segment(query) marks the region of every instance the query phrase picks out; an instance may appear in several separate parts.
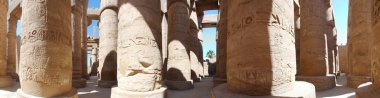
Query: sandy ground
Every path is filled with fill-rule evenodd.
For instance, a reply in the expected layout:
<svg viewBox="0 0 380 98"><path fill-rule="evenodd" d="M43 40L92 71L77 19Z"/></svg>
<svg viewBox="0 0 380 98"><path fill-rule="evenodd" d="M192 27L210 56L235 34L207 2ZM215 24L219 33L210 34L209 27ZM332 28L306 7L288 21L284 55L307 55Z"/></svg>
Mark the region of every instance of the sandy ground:
<svg viewBox="0 0 380 98"><path fill-rule="evenodd" d="M210 98L210 92L213 86L212 77L208 77L203 79L199 82L195 83L194 89L179 91L171 90L167 90L167 94L168 98ZM354 94L355 89L349 88L345 86L346 84L346 77L344 76L339 76L337 80L337 87L333 89L315 93L317 94L317 98L355 98L355 92ZM86 83L88 84L86 88L84 88L78 89L78 93L80 98L109 98L110 96L111 89L109 88L101 88L97 87L96 83L97 77L91 77L91 79ZM20 87L19 82L14 82L15 85L13 87L5 88L0 88L0 96L11 95Z"/></svg>

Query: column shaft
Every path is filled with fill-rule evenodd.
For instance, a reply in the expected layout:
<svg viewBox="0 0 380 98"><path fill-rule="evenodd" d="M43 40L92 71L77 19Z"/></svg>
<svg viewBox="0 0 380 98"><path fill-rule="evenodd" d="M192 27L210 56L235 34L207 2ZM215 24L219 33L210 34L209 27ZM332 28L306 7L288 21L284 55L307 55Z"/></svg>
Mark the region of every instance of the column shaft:
<svg viewBox="0 0 380 98"><path fill-rule="evenodd" d="M7 59L6 54L7 48L6 46L7 42L6 38L7 32L6 26L7 28L7 22L8 4L8 0L3 0L1 1L0 2L0 15L1 13L0 20L0 54L0 87L7 87L12 85L12 80L10 76L8 76L7 71Z"/></svg>
<svg viewBox="0 0 380 98"><path fill-rule="evenodd" d="M82 88L86 86L86 80L82 78L82 70L83 66L82 61L82 28L82 22L83 16L82 18L83 12L83 2L80 0L71 0L72 4L72 11L71 15L72 19L72 58L73 74L73 87L80 88Z"/></svg>
<svg viewBox="0 0 380 98"><path fill-rule="evenodd" d="M226 52L227 42L227 32L228 24L227 26L228 6L228 0L221 0L220 3L219 20L217 30L218 34L217 35L217 61L216 74L216 78L214 78L214 85L216 85L227 82L227 74L226 70L227 58Z"/></svg>
<svg viewBox="0 0 380 98"><path fill-rule="evenodd" d="M17 91L17 96L23 98L28 96L29 97L77 97L75 89L72 88L72 53L71 21L71 4L70 0L28 0L23 2L22 3L22 17L21 17L23 32L21 41L20 68L20 79L21 89Z"/></svg>
<svg viewBox="0 0 380 98"><path fill-rule="evenodd" d="M7 45L8 47L7 51L8 55L7 63L8 67L8 74L12 76L14 78L18 78L16 71L16 35L17 23L17 19L15 19L15 17L10 16L9 20L8 21L8 43Z"/></svg>
<svg viewBox="0 0 380 98"><path fill-rule="evenodd" d="M82 55L81 53L82 57L82 77L86 79L89 79L88 68L88 52L87 48L88 50L87 43L87 29L88 25L91 25L89 24L88 23L87 14L88 4L88 0L83 0L83 13L82 24L83 22L82 27Z"/></svg>
<svg viewBox="0 0 380 98"><path fill-rule="evenodd" d="M371 31L371 0L359 0L361 1L354 0L350 0L349 8L348 25L348 36L347 40L348 52L348 58L350 69L349 75L347 78L347 86L352 88L356 88L361 84L370 81L370 77L371 73L369 73L371 70L371 66L370 57L371 59L370 46L369 39Z"/></svg>

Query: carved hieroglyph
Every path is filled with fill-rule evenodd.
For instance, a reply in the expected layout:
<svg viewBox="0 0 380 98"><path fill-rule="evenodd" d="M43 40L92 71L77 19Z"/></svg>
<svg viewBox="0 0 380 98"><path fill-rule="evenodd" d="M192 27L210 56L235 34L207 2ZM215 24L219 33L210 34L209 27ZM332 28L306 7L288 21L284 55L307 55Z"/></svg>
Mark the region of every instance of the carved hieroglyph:
<svg viewBox="0 0 380 98"><path fill-rule="evenodd" d="M104 87L111 87L116 83L117 79L116 80L117 60L117 39L118 33L117 35L118 29L118 20L117 13L115 10L111 9L104 9L101 14L100 19L99 27L100 31L99 52L99 65L98 69L100 77L99 78L98 85ZM101 83L104 82L104 84Z"/></svg>
<svg viewBox="0 0 380 98"><path fill-rule="evenodd" d="M72 57L73 75L73 87L80 88L82 88L86 86L86 80L82 78L82 47L81 49L82 35L82 12L83 2L80 0L71 0L72 5L71 10L71 15L72 23L71 21L72 27Z"/></svg>
<svg viewBox="0 0 380 98"><path fill-rule="evenodd" d="M121 3L118 16L119 21L118 25L119 31L118 35L117 60L117 68L118 89L133 92L149 92L158 90L162 88L162 81L161 72L162 68L161 47L161 24L162 14L160 8L160 0L121 0L120 3ZM116 96L113 88L112 92L112 96Z"/></svg>
<svg viewBox="0 0 380 98"><path fill-rule="evenodd" d="M190 15L189 10L188 3L184 2L180 1L182 2L177 1L172 3L168 6L168 43L169 41L168 48L168 60L166 77L168 81L167 80L166 85L171 89L188 89L193 88L191 77L191 65L189 56L188 52L189 48L189 42L187 40L189 36L190 21L189 17Z"/></svg>
<svg viewBox="0 0 380 98"><path fill-rule="evenodd" d="M230 91L250 95L260 96L263 95L277 95L293 89L294 81L295 83L296 63L294 27L294 6L292 0L230 0L228 3L228 20L227 59L227 86Z"/></svg>
<svg viewBox="0 0 380 98"><path fill-rule="evenodd" d="M371 62L370 61L371 56L370 49L370 45L371 21L371 0L350 0L348 22L348 37L347 41L348 51L348 61L350 68L350 73L347 79L347 84L349 87L356 88L361 84L370 81Z"/></svg>
<svg viewBox="0 0 380 98"><path fill-rule="evenodd" d="M7 64L6 51L7 47L6 46L7 42L6 38L7 39L6 35L7 31L7 15L6 15L8 11L8 0L4 0L0 1L0 15L1 13L0 20L0 54L0 87L6 87L11 85L11 77L7 75Z"/></svg>
<svg viewBox="0 0 380 98"><path fill-rule="evenodd" d="M226 64L227 62L226 57L227 37L227 25L228 5L227 7L228 0L221 0L220 3L221 3L220 5L219 20L217 30L218 28L217 41L217 62L216 73L216 77L222 79L226 79L227 77L226 68Z"/></svg>
<svg viewBox="0 0 380 98"><path fill-rule="evenodd" d="M72 55L71 51L72 47L71 26L71 4L70 0L24 0L22 3L22 15L21 19L23 32L21 40L20 67L20 78L21 90L17 93L23 95L21 94L43 97L59 97L68 93L72 92Z"/></svg>

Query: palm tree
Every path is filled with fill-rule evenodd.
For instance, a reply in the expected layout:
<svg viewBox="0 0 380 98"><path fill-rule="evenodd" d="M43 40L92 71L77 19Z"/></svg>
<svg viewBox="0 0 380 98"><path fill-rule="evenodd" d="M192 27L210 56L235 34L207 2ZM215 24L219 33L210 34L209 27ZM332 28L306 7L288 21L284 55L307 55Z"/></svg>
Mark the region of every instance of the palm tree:
<svg viewBox="0 0 380 98"><path fill-rule="evenodd" d="M215 52L213 50L209 50L206 55L207 57L211 59L215 57Z"/></svg>

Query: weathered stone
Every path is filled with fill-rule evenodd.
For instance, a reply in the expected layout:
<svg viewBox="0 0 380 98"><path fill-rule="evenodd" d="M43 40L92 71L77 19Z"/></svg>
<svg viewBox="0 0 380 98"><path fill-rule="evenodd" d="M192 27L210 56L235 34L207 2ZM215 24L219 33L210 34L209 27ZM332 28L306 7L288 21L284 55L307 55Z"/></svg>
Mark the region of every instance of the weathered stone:
<svg viewBox="0 0 380 98"><path fill-rule="evenodd" d="M348 87L355 88L356 88L361 84L370 81L371 62L370 61L371 56L369 39L371 31L371 0L350 0L349 10L348 21L348 36L347 43L348 49L348 60L350 68L350 73L347 79L347 83Z"/></svg>
<svg viewBox="0 0 380 98"><path fill-rule="evenodd" d="M86 79L89 79L88 68L88 61L87 63L88 57L87 59L88 54L87 39L87 29L88 25L90 25L88 21L87 14L88 4L88 0L82 0L83 2L83 11L82 28L82 32L83 30L82 35L82 77Z"/></svg>
<svg viewBox="0 0 380 98"><path fill-rule="evenodd" d="M104 9L101 13L99 27L100 31L99 50L99 65L98 69L99 73L99 77L98 86L101 87L107 87L109 88L117 84L117 72L116 74L117 68L117 44L118 20L117 13L115 10L111 9Z"/></svg>
<svg viewBox="0 0 380 98"><path fill-rule="evenodd" d="M82 88L86 87L86 81L83 77L82 79L82 51L81 47L82 37L82 14L83 14L82 12L83 2L80 0L71 0L71 6L72 4L71 11L71 19L72 33L72 62L73 74L72 78L73 78L72 82L73 87L78 88Z"/></svg>
<svg viewBox="0 0 380 98"><path fill-rule="evenodd" d="M92 67L95 65L97 64L95 63L99 63L98 58L98 51L97 47L93 47L91 51L91 56L90 60L91 58L91 63ZM97 65L96 68L91 68L94 70L98 70L97 69L99 65Z"/></svg>
<svg viewBox="0 0 380 98"><path fill-rule="evenodd" d="M162 86L162 81L161 72L162 68L161 45L161 24L162 14L160 8L160 0L120 0L120 7L118 16L119 21L118 25L119 29L118 38L117 58L118 86L112 89L111 96L113 98L164 98L164 93L166 88Z"/></svg>
<svg viewBox="0 0 380 98"><path fill-rule="evenodd" d="M335 74L337 73L336 66L336 56L337 52L336 50L337 46L336 39L337 33L335 27L335 22L333 14L333 9L331 0L327 0L325 4L327 8L326 13L325 11L326 15L327 23L326 31L327 29L326 35L327 39L328 55L329 73L330 74Z"/></svg>
<svg viewBox="0 0 380 98"><path fill-rule="evenodd" d="M17 73L16 72L16 37L17 21L18 19L15 18L10 16L8 20L8 29L7 40L8 42L7 47L8 45L7 54L8 52L7 57L7 66L8 74L12 76L13 79L17 79L18 77Z"/></svg>
<svg viewBox="0 0 380 98"><path fill-rule="evenodd" d="M205 76L209 76L209 67L208 62L203 62L203 68L204 74Z"/></svg>
<svg viewBox="0 0 380 98"><path fill-rule="evenodd" d="M62 97L77 98L76 90L72 88L72 55L71 51L72 47L71 26L71 4L70 0L26 0L22 2L22 17L21 17L23 32L21 41L20 68L20 81L21 89L17 91L17 96L22 98L27 97Z"/></svg>
<svg viewBox="0 0 380 98"><path fill-rule="evenodd" d="M297 70L299 70L300 64L300 33L301 35L300 30L301 30L300 27L301 29L300 25L301 27L300 22L300 6L298 2L296 4L295 2L294 9L294 17L295 33L295 38L296 54L296 62ZM298 75L298 73L295 74Z"/></svg>
<svg viewBox="0 0 380 98"><path fill-rule="evenodd" d="M328 46L327 34L332 32L333 30L329 28L330 16L332 12L331 4L330 0L306 0L300 3L301 8L300 13L301 20L300 47L300 64L298 69L297 80L306 81L312 83L316 86L317 90L325 90L330 89L335 87L335 75L329 75L329 66L328 55L329 51ZM321 79L324 80L326 81L321 81Z"/></svg>
<svg viewBox="0 0 380 98"><path fill-rule="evenodd" d="M347 46L345 45L342 45L338 46L339 50L339 66L341 67L339 67L341 72L344 73L349 73L348 59Z"/></svg>
<svg viewBox="0 0 380 98"><path fill-rule="evenodd" d="M118 8L118 4L119 0L100 0L100 10L101 12L106 9L117 9Z"/></svg>
<svg viewBox="0 0 380 98"><path fill-rule="evenodd" d="M222 83L226 83L227 81L227 74L226 70L227 58L226 52L227 42L227 27L228 5L228 0L221 0L220 3L219 20L217 30L218 31L217 38L217 61L216 72L216 76L214 79L214 86L215 86Z"/></svg>
<svg viewBox="0 0 380 98"><path fill-rule="evenodd" d="M168 8L168 43L169 41L168 48L168 60L166 78L167 79L166 84L167 85L169 89L175 89L180 90L189 89L193 88L193 82L191 78L191 64L189 56L188 51L187 52L189 46L187 41L188 37L188 32L190 28L190 19L189 6L188 8L189 3L184 2L180 1L175 2L177 0L168 0L173 2L169 3Z"/></svg>
<svg viewBox="0 0 380 98"><path fill-rule="evenodd" d="M162 27L162 53L163 65L162 76L164 77L162 77L164 81L166 78L167 67L168 55L168 26L167 17L166 13L163 14L162 25L161 23ZM167 6L163 7L162 8L163 4L161 4L161 5L162 10L161 8L162 11L164 7L165 9L166 7ZM163 2L162 0L161 2Z"/></svg>
<svg viewBox="0 0 380 98"><path fill-rule="evenodd" d="M194 7L192 11L190 14L190 27L188 39L189 48L190 52L189 52L191 67L191 76L193 81L195 82L199 82L201 79L201 73L202 65L200 65L199 58L199 43L198 34L199 32L198 17L195 10L194 11Z"/></svg>
<svg viewBox="0 0 380 98"><path fill-rule="evenodd" d="M292 0L252 0L248 1L234 0L230 0L228 3L228 20L227 59L227 87L230 92L253 96L281 96L281 94L286 94L295 89L296 57L294 31L294 5ZM312 87L309 83L308 87ZM294 93L288 95L293 95Z"/></svg>
<svg viewBox="0 0 380 98"><path fill-rule="evenodd" d="M1 0L0 3L0 15L1 13L0 20L0 44L3 46L0 46L0 87L7 87L12 85L12 79L11 77L7 75L7 61L6 54L7 48L6 46L7 42L6 37L7 33L6 35L7 28L6 30L7 24L7 15L6 15L8 11L8 0Z"/></svg>

